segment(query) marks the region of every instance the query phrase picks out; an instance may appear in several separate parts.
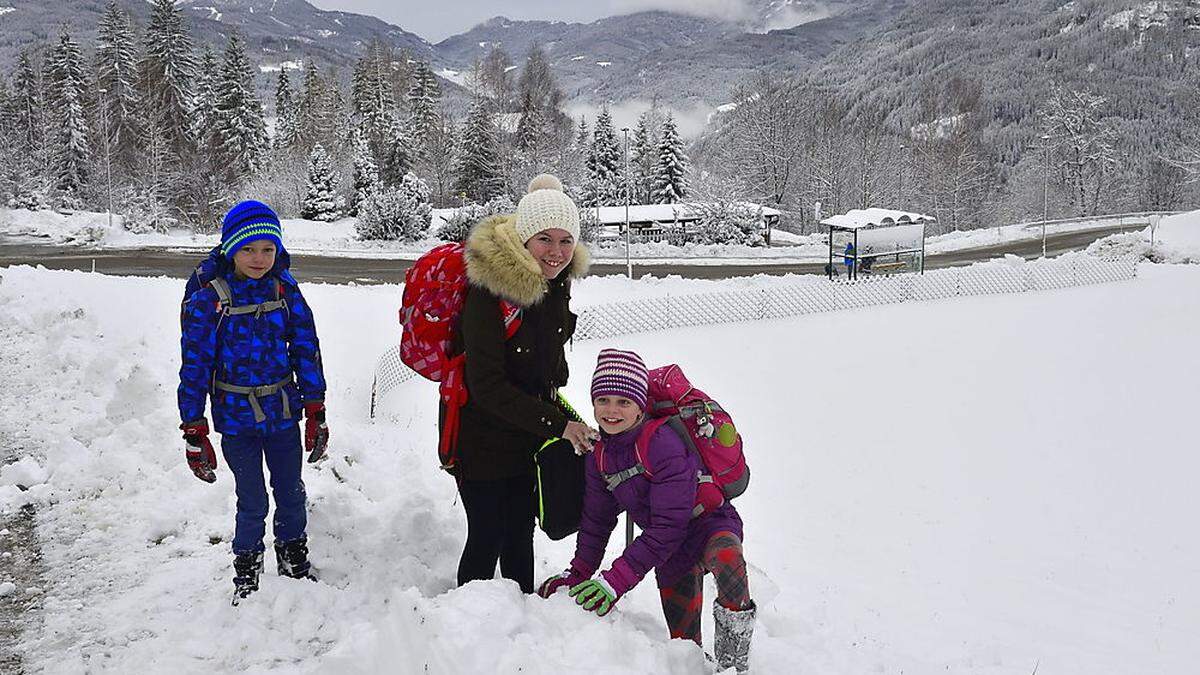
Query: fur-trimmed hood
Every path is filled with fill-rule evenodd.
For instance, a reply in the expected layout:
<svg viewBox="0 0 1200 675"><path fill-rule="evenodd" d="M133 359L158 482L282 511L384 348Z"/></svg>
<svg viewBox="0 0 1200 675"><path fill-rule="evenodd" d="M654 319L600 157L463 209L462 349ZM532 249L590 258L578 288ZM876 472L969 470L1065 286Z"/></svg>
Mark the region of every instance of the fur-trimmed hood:
<svg viewBox="0 0 1200 675"><path fill-rule="evenodd" d="M549 289L548 281L544 276L537 261L520 240L515 229L515 215L498 215L486 218L474 226L466 241L465 258L468 278L473 283L486 289L496 295L524 307L536 304ZM571 262L563 273L575 279L585 275L590 264L590 254L583 242L577 242Z"/></svg>

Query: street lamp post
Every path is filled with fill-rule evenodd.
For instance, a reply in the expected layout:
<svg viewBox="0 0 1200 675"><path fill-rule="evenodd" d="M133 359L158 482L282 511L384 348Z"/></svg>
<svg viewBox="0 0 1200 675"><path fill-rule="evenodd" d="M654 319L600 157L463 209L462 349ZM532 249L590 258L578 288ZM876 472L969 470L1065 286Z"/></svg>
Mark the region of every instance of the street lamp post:
<svg viewBox="0 0 1200 675"><path fill-rule="evenodd" d="M1043 198L1043 215L1041 231L1042 241L1042 257L1045 258L1047 254L1046 227L1048 216L1048 176L1049 162L1050 136L1042 134L1041 139L1043 144L1044 158L1044 175Z"/></svg>
<svg viewBox="0 0 1200 675"><path fill-rule="evenodd" d="M904 182L905 157L904 152L906 145L900 142L899 147L899 154L898 201L902 210L906 210L904 199L904 192L903 188Z"/></svg>
<svg viewBox="0 0 1200 675"><path fill-rule="evenodd" d="M627 272L628 279L632 279L632 267L630 254L631 240L629 215L631 186L630 186L629 163L629 141L628 137L629 131L628 127L621 128L624 138L625 206L625 248Z"/></svg>
<svg viewBox="0 0 1200 675"><path fill-rule="evenodd" d="M112 188L111 156L109 132L109 112L107 102L107 89L101 88L97 90L101 97L100 106L101 106L100 113L104 146L106 170L107 194L107 208L108 226L110 232L112 229L112 219L113 211Z"/></svg>

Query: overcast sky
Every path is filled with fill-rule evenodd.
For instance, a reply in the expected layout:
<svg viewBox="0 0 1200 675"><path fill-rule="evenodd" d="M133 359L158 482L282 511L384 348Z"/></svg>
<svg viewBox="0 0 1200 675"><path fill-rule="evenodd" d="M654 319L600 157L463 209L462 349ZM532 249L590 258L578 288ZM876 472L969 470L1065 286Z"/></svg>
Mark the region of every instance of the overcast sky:
<svg viewBox="0 0 1200 675"><path fill-rule="evenodd" d="M725 18L739 18L743 13L745 0L589 0L585 2L557 0L446 0L437 3L427 0L308 0L317 7L373 15L435 43L449 36L463 32L492 17L502 15L512 19L590 22L603 17L653 9L662 9L704 16L717 16Z"/></svg>

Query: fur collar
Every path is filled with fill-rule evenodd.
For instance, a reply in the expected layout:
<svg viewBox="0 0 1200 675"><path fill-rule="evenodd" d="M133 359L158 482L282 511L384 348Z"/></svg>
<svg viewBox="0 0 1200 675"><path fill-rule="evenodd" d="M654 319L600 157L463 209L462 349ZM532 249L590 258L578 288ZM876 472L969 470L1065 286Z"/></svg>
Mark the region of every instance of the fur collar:
<svg viewBox="0 0 1200 675"><path fill-rule="evenodd" d="M468 277L471 282L486 289L494 294L523 307L535 305L549 289L548 280L544 277L536 260L524 246L515 230L515 215L497 215L482 220L473 227L466 241L465 256ZM591 255L581 242L576 245L571 263L563 273L573 278L581 277L587 272Z"/></svg>

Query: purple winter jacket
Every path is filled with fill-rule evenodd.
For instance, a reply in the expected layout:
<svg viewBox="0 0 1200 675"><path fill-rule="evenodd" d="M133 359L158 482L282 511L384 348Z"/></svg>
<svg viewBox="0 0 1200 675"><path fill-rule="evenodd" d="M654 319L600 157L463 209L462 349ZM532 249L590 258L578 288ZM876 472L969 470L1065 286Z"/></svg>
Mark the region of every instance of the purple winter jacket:
<svg viewBox="0 0 1200 675"><path fill-rule="evenodd" d="M743 538L742 522L735 508L727 502L715 510L695 519L691 518L697 487L697 476L703 466L699 458L689 452L683 442L671 428L662 425L651 437L647 452L650 479L643 474L626 480L611 493L598 466L596 452L589 455L586 462L586 486L573 568L588 578L600 567L608 541L622 511L628 511L641 532L613 564L613 568L626 568L636 577L629 586L636 585L653 567L659 588L672 586L699 561L711 536L724 530ZM634 443L641 429L640 425L616 435L602 433L605 473L614 474L637 464Z"/></svg>

